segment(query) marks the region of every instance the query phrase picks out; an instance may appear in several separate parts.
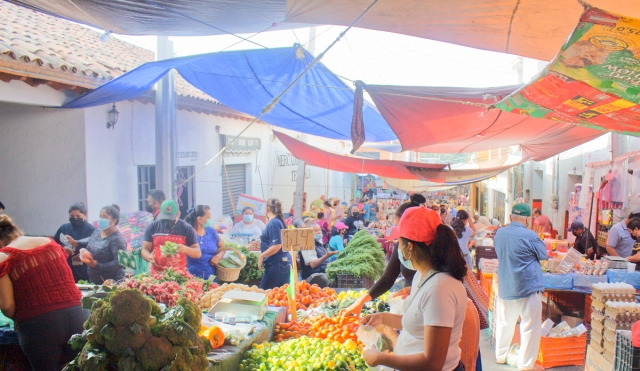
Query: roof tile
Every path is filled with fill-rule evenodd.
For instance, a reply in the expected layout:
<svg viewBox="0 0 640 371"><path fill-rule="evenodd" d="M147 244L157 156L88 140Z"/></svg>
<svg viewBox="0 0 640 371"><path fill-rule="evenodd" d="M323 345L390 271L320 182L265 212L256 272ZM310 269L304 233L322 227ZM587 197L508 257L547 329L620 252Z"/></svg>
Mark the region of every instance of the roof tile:
<svg viewBox="0 0 640 371"><path fill-rule="evenodd" d="M97 87L147 62L155 61L155 52L112 37L107 38L105 42L100 41L101 33L90 28L68 21L15 5L5 1L0 1L0 61L7 58L28 66L30 71L34 68L53 69L73 80L73 76L89 77ZM176 73L176 94L212 102L216 101L191 85Z"/></svg>

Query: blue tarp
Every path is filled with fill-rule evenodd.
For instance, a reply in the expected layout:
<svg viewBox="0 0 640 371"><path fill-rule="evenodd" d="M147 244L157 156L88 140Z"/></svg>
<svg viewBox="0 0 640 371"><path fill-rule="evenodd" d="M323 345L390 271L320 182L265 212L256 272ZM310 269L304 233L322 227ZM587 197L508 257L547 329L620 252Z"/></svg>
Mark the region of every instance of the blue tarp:
<svg viewBox="0 0 640 371"><path fill-rule="evenodd" d="M256 117L268 103L279 94L314 60L306 50L297 58L296 47L284 48L222 52L192 56L147 63L66 104L63 108L83 108L137 98L146 92L171 69L176 69L185 80L226 106ZM335 139L350 140L354 90L319 62L292 88L270 112L260 119L272 125L305 133ZM366 141L377 142L397 139L395 134L373 105L365 104L364 119Z"/></svg>

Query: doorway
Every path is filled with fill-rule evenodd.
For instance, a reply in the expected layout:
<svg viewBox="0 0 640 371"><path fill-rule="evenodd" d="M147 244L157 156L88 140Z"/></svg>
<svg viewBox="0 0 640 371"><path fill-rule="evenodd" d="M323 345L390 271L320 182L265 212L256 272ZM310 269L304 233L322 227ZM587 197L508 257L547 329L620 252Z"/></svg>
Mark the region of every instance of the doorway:
<svg viewBox="0 0 640 371"><path fill-rule="evenodd" d="M176 196L178 201L180 212L180 218L184 220L187 215L187 211L195 206L195 178L191 178L195 171L195 166L182 166L178 168L176 184ZM183 182L187 179L191 179L187 182Z"/></svg>

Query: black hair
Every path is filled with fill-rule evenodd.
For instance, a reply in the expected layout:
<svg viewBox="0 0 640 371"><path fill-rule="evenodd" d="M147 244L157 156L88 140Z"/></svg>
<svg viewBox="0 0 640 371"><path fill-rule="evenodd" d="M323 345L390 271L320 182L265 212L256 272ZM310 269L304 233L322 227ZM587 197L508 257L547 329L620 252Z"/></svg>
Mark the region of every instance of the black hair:
<svg viewBox="0 0 640 371"><path fill-rule="evenodd" d="M279 199L275 198L272 198L267 201L267 210L273 214L276 218L280 219L285 227L286 227L286 223L283 215L282 208L282 204Z"/></svg>
<svg viewBox="0 0 640 371"><path fill-rule="evenodd" d="M77 202L73 204L70 207L68 212L70 213L73 211L77 211L86 216L87 215L87 209L85 204L81 202Z"/></svg>
<svg viewBox="0 0 640 371"><path fill-rule="evenodd" d="M410 196L410 202L412 202L417 205L425 204L427 202L426 198L422 195L417 193L415 193Z"/></svg>
<svg viewBox="0 0 640 371"><path fill-rule="evenodd" d="M318 221L319 219L323 219L324 217L324 212L319 212L318 211L317 216Z"/></svg>
<svg viewBox="0 0 640 371"><path fill-rule="evenodd" d="M115 204L111 204L113 205L106 206L101 209L105 212L105 213L111 217L111 219L115 221L115 225L119 225L120 215L120 207Z"/></svg>
<svg viewBox="0 0 640 371"><path fill-rule="evenodd" d="M158 204L162 204L166 199L166 197L163 191L156 189L152 189L154 190L150 190L147 194L153 201L158 202Z"/></svg>
<svg viewBox="0 0 640 371"><path fill-rule="evenodd" d="M401 218L405 211L409 208L418 207L422 204L426 202L426 200L423 195L418 194L414 194L410 196L410 201L405 202L399 206L395 213L395 214L397 218Z"/></svg>
<svg viewBox="0 0 640 371"><path fill-rule="evenodd" d="M541 210L538 208L534 208L533 213L534 214L540 214L541 216Z"/></svg>
<svg viewBox="0 0 640 371"><path fill-rule="evenodd" d="M332 227L331 233L331 237L338 235L340 235L340 231L334 226L335 227Z"/></svg>
<svg viewBox="0 0 640 371"><path fill-rule="evenodd" d="M243 208L241 214L244 214L245 211L250 210L254 213L255 213L255 212L252 207L248 206L247 206Z"/></svg>
<svg viewBox="0 0 640 371"><path fill-rule="evenodd" d="M461 210L457 212L456 217L454 217L451 223L451 227L455 233L458 239L461 238L466 229L466 225L465 227L466 222L469 218L469 214L464 210Z"/></svg>
<svg viewBox="0 0 640 371"><path fill-rule="evenodd" d="M324 202L324 206L329 207L333 206L332 205L329 201L330 200L325 200Z"/></svg>
<svg viewBox="0 0 640 371"><path fill-rule="evenodd" d="M403 237L400 238L405 245L410 242L415 246L419 254L429 261L433 269L440 272L446 272L456 279L462 281L467 273L467 269L466 262L463 256L457 239L452 229L443 224L439 224L436 230L436 236L434 242L428 246L423 242L412 241Z"/></svg>
<svg viewBox="0 0 640 371"><path fill-rule="evenodd" d="M640 218L640 213L630 213L628 217L628 219L636 218Z"/></svg>
<svg viewBox="0 0 640 371"><path fill-rule="evenodd" d="M189 224L195 229L197 228L197 217L203 217L210 208L208 205L197 205L196 207L189 210L188 210L186 218L185 216L185 221Z"/></svg>
<svg viewBox="0 0 640 371"><path fill-rule="evenodd" d="M627 225L628 230L640 229L640 217L638 217L637 216L629 219Z"/></svg>

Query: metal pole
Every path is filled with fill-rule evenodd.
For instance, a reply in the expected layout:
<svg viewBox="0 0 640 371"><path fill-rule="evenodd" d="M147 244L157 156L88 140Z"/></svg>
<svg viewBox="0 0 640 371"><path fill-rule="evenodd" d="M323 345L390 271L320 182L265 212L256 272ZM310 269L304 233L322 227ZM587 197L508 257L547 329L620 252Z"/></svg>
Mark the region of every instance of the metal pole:
<svg viewBox="0 0 640 371"><path fill-rule="evenodd" d="M171 70L165 77L160 80L156 86L155 109L155 145L156 179L156 188L164 191L168 198L176 199L175 176L175 172L177 164L176 157L176 98L174 86L174 74ZM161 60L173 58L173 43L165 36L159 36L157 39L157 54L156 59Z"/></svg>

